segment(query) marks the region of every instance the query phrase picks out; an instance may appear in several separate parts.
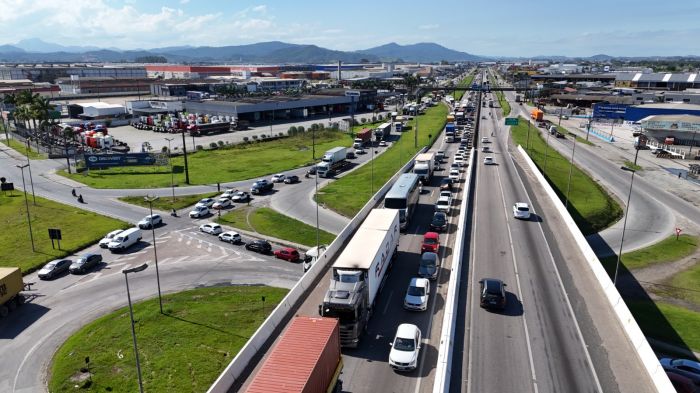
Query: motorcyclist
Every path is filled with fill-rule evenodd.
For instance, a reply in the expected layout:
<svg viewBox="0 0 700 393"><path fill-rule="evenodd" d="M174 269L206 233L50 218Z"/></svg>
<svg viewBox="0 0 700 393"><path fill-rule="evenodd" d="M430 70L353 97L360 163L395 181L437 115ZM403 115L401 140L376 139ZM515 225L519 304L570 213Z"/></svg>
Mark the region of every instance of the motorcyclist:
<svg viewBox="0 0 700 393"><path fill-rule="evenodd" d="M76 197L77 195L76 190L75 192L75 188L74 190L73 188L71 192L73 197Z"/></svg>
<svg viewBox="0 0 700 393"><path fill-rule="evenodd" d="M81 193L78 197L78 202L83 203L84 203L84 200Z"/></svg>

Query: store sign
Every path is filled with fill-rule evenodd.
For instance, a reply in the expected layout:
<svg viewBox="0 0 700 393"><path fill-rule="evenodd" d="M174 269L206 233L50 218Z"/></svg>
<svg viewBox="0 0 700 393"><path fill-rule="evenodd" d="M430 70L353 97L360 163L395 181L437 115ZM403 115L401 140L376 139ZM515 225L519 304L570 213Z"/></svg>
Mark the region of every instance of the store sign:
<svg viewBox="0 0 700 393"><path fill-rule="evenodd" d="M692 132L700 131L700 123L692 122L666 121L649 120L647 121L642 121L641 123L643 128L653 130L683 131L687 131Z"/></svg>
<svg viewBox="0 0 700 393"><path fill-rule="evenodd" d="M126 154L85 154L85 161L87 168L91 169L94 168L99 168L123 166L152 165L157 162L157 155L150 153L130 153Z"/></svg>

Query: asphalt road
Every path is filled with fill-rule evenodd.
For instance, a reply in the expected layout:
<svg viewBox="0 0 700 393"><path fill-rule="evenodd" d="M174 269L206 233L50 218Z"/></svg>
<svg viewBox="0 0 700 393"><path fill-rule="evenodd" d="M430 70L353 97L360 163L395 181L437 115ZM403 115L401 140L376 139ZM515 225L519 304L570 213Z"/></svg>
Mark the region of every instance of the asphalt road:
<svg viewBox="0 0 700 393"><path fill-rule="evenodd" d="M46 391L45 376L53 353L74 331L103 314L127 304L125 284L120 270L146 262L150 265L146 271L130 275L131 300L136 301L157 296L156 272L150 231L144 231L142 241L124 254L114 254L94 246L85 251L101 252L105 263L86 275L66 275L51 281L40 281L34 273L25 277L25 282L36 282L29 294L30 301L0 321L0 349L3 353L3 365L0 369L0 392L31 393ZM221 242L214 236L199 232L195 221L180 229L167 226L158 229L157 245L161 287L163 292L175 292L195 287L219 285L264 285L291 288L303 274L301 265L246 251L241 245L232 245ZM127 322L124 326L125 333L130 330Z"/></svg>
<svg viewBox="0 0 700 393"><path fill-rule="evenodd" d="M414 212L406 232L401 236L398 256L375 306L375 313L367 327L367 332L362 336L358 349L343 349L344 368L341 377L344 391L361 392L432 392L435 364L438 352L440 328L455 239L453 235L456 230L456 218L460 213L458 207L461 202L463 178L458 193L454 195L448 231L440 236L442 245L440 251L442 266L437 280L432 283L428 310L424 312L410 312L403 309L403 298L411 278L417 276L422 236L428 229L438 194L440 180L448 174L446 161L441 170L436 172L428 186L424 186L418 205ZM395 373L388 365L389 344L392 340L400 323L414 323L422 330L423 342L418 369L409 373ZM296 313L300 315L316 316L330 281L330 270L316 288L307 298ZM442 137L430 151L445 150L450 157L457 151L458 143L445 144Z"/></svg>

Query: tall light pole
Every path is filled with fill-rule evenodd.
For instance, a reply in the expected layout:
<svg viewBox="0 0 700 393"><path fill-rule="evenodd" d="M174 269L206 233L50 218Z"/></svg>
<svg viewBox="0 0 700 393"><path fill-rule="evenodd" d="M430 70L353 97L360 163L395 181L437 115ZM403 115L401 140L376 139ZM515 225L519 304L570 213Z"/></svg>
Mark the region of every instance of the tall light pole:
<svg viewBox="0 0 700 393"><path fill-rule="evenodd" d="M133 309L131 301L130 294L128 279L128 273L134 273L139 272L144 270L149 266L145 263L141 265L133 268L121 270L125 278L127 292L127 296L129 307L130 313L131 327L133 342L135 356L136 362L137 373L140 393L143 393L143 386L140 365L139 357L135 332L134 322Z"/></svg>
<svg viewBox="0 0 700 393"><path fill-rule="evenodd" d="M162 299L160 282L159 277L158 261L157 252L155 230L155 226L152 219L153 215L152 206L152 202L160 198L157 196L147 196L143 199L149 203L150 213L151 219L150 224L152 231L152 235L154 251L154 257L156 270L157 284L159 303L160 311L163 315Z"/></svg>
<svg viewBox="0 0 700 393"><path fill-rule="evenodd" d="M175 201L174 184L174 175L173 168L171 160L171 141L175 140L173 138L165 138L165 139L168 143L168 152L169 164L171 175L172 200L173 205Z"/></svg>
<svg viewBox="0 0 700 393"><path fill-rule="evenodd" d="M571 181L573 167L575 150L576 146L576 139L574 136L574 141L571 158L570 167L568 177L567 191L566 194L565 206L568 211L569 196Z"/></svg>
<svg viewBox="0 0 700 393"><path fill-rule="evenodd" d="M547 164L548 153L549 143L549 138L551 134L552 133L548 131L547 134L545 152L544 167L543 174L547 173L546 172ZM574 139L576 138L574 135Z"/></svg>
<svg viewBox="0 0 700 393"><path fill-rule="evenodd" d="M30 160L28 152L27 153L27 163L24 167L28 167L31 188L33 199L33 203L36 207L36 201L34 189L33 185L33 181L31 169ZM26 142L27 140L27 145L28 149L27 149L29 152L29 137L27 137ZM39 152L39 149L37 145L37 152Z"/></svg>
<svg viewBox="0 0 700 393"><path fill-rule="evenodd" d="M30 217L28 200L27 196L25 180L24 175L24 168L29 166L29 164L24 164L26 165L16 165L16 167L20 168L22 173L23 189L25 197L25 203L26 207L27 219L28 222L30 239L32 247L32 251L35 252L35 247L33 239L33 236Z"/></svg>
<svg viewBox="0 0 700 393"><path fill-rule="evenodd" d="M319 250L320 240L319 217L319 212L318 189L318 173L316 172L314 173L315 185L315 189L314 196L316 212L316 247L317 253ZM312 131L312 152L313 156L312 159L313 165L317 165L315 163L316 158L315 155L315 127Z"/></svg>
<svg viewBox="0 0 700 393"><path fill-rule="evenodd" d="M613 280L614 285L616 286L617 279L621 260L622 250L623 244L630 204L634 178L636 173L636 170L622 166L621 169L624 170L631 171L632 173L628 195L627 203L625 209L623 225L621 240L619 250L617 257L616 266L614 275ZM636 164L639 151L639 145L635 154L635 159L634 163Z"/></svg>

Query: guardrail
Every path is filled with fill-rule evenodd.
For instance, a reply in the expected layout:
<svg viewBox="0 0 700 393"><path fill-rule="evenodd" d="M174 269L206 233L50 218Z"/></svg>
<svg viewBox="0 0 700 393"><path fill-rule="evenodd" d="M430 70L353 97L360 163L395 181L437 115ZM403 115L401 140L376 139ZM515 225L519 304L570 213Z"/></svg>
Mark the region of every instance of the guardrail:
<svg viewBox="0 0 700 393"><path fill-rule="evenodd" d="M475 159L475 149L471 148L470 155L469 168L465 182L465 186L455 236L455 243L454 252L452 260L452 266L445 303L442 327L433 388L434 393L448 392L450 383L454 336L456 327L456 319L457 315L456 308L459 300L457 296L459 289L459 278L461 274L463 254L463 245L464 227L466 219L466 214L469 198Z"/></svg>
<svg viewBox="0 0 700 393"><path fill-rule="evenodd" d="M657 391L662 392L671 392L675 391L670 381L633 316L623 300L620 294L582 233L553 189L546 180L535 164L519 145L518 151L527 163L567 226L598 282L608 301L624 330L628 338L636 350L637 355L644 366Z"/></svg>
<svg viewBox="0 0 700 393"><path fill-rule="evenodd" d="M279 331L291 316L301 300L313 290L325 273L338 252L342 250L349 239L365 218L389 190L398 177L413 166L415 155L397 173L378 190L359 212L346 226L320 257L283 299L238 353L206 393L222 393L227 392L238 383L241 376L247 377L252 367L252 363L259 351L264 350L271 344L280 332ZM429 148L424 146L416 155L424 152Z"/></svg>

